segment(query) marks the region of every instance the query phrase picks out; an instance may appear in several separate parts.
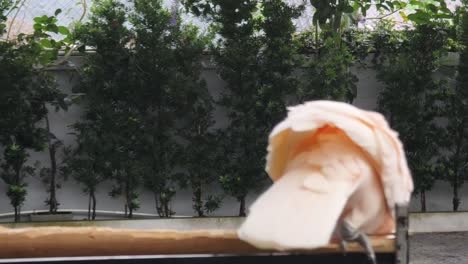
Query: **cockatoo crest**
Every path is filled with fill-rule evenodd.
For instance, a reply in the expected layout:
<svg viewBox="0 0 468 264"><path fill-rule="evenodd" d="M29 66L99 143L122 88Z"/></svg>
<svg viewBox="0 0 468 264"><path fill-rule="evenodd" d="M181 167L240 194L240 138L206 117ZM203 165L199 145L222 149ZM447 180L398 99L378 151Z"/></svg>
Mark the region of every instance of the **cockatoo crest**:
<svg viewBox="0 0 468 264"><path fill-rule="evenodd" d="M338 222L345 223L346 228L353 228L357 231L369 233L376 232L390 232L394 231L395 205L408 205L413 188L413 184L403 149L396 132L390 128L382 115L378 113L359 109L349 104L329 101L315 101L289 108L287 118L276 126L270 134L266 170L275 183L252 204L248 218L237 232L240 238L259 247L283 249L294 248L312 248L324 245L329 241Z"/></svg>
<svg viewBox="0 0 468 264"><path fill-rule="evenodd" d="M401 142L399 141L397 132L390 128L382 115L376 112L362 110L345 103L330 101L315 101L288 108L288 115L286 119L275 127L269 137L269 141L266 171L274 181L282 177L287 162L291 156L291 152L299 142L310 136L326 125L332 125L342 130L357 145L368 153L378 174L381 178L388 206L391 210L398 204L405 205L409 202L413 188L413 183Z"/></svg>

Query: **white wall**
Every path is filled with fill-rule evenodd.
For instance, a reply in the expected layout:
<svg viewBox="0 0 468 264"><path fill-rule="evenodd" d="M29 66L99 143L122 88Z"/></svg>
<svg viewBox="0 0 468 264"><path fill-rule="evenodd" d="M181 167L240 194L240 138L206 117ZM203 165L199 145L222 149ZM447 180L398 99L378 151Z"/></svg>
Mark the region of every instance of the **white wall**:
<svg viewBox="0 0 468 264"><path fill-rule="evenodd" d="M422 233L463 232L468 232L468 212L461 212L457 213L449 212L438 212L434 213L411 213L409 216L409 234L418 233Z"/></svg>
<svg viewBox="0 0 468 264"><path fill-rule="evenodd" d="M89 221L68 221L46 222L28 222L3 224L2 226L12 228L41 227L54 226L77 227L104 227L130 229L157 230L176 230L180 231L193 230L235 230L243 223L245 218L241 217L206 217L202 218L187 218L153 219L111 220ZM409 234L421 233L462 232L468 232L468 212L460 212L456 213L450 212L438 212L434 213L409 213Z"/></svg>
<svg viewBox="0 0 468 264"><path fill-rule="evenodd" d="M368 69L354 68L359 78L358 94L354 104L360 107L371 110L375 109L377 96L382 86L375 78L375 71ZM78 105L74 105L66 112L62 111L56 112L51 111L49 115L52 130L58 138L62 139L66 145L73 144L74 139L68 126L72 124L79 119L82 112ZM57 193L61 209L87 209L87 197L82 193L79 185L70 178ZM437 182L433 190L427 194L427 210L432 211L451 211L451 188L446 182ZM26 179L29 186L26 201L22 209L23 211L48 209L44 202L47 197L44 186L37 175ZM111 183L103 183L98 187L97 210L123 211L123 200L110 198L108 194L111 188ZM193 215L192 204L190 190L180 190L177 194L172 205L178 215ZM77 84L78 76L73 70L61 69L55 72L60 86L65 92L70 92L72 87ZM207 81L209 89L215 97L224 85L223 81L219 79L214 68L207 64L202 74ZM140 197L141 207L136 213L144 213L155 214L154 199L150 192L143 190ZM214 215L227 216L236 215L238 211L238 203L230 197L225 197L223 205ZM6 185L0 180L0 214L12 212L8 197L5 195ZM38 161L47 166L49 162L47 152L41 153L31 153L30 164ZM468 186L464 186L460 191L462 202L460 209L468 211ZM224 126L226 122L222 109L218 109L215 113L215 117L218 126ZM411 205L411 211L419 211L419 201L415 198ZM73 61L76 65L80 65L81 58L73 56ZM219 187L213 186L211 192L220 193ZM255 199L255 193L248 198L249 203ZM0 217L0 221L10 221L11 219Z"/></svg>

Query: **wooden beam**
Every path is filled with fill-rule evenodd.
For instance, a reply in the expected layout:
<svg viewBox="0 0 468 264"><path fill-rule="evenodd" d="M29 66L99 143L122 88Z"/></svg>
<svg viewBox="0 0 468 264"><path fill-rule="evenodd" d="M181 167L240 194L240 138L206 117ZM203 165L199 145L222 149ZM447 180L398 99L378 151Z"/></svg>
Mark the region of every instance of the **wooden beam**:
<svg viewBox="0 0 468 264"><path fill-rule="evenodd" d="M206 230L192 231L150 230L138 230L107 228L87 227L36 227L34 228L22 228L18 229L0 228L0 258L64 257L85 256L150 255L193 254L239 254L262 253L272 253L272 250L260 250L238 239L235 231L210 231ZM390 237L371 237L372 243L377 253L395 253L395 239ZM341 253L338 244L333 243L324 247L313 250L299 250L292 253ZM353 242L348 245L348 252L363 252L362 248Z"/></svg>

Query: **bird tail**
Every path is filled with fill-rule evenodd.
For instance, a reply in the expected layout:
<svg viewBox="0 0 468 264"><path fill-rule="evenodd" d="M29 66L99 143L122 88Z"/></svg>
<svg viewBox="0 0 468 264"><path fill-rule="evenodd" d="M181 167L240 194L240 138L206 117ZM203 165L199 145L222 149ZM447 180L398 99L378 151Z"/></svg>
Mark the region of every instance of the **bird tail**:
<svg viewBox="0 0 468 264"><path fill-rule="evenodd" d="M319 170L313 171L309 169L300 168L290 171L273 184L269 189L258 198L250 208L248 217L238 230L239 238L259 248L266 249L286 250L295 249L311 249L327 245L332 237L335 227L348 199L351 186L343 181L331 181L322 175Z"/></svg>

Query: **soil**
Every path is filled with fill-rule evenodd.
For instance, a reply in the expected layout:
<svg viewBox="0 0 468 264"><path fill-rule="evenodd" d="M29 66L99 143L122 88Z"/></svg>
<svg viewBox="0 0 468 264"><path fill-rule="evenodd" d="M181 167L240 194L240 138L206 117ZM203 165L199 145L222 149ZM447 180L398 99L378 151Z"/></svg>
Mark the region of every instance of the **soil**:
<svg viewBox="0 0 468 264"><path fill-rule="evenodd" d="M433 233L415 234L410 236L410 264L437 264L441 263L448 264L468 264L468 232L455 232L453 233Z"/></svg>

